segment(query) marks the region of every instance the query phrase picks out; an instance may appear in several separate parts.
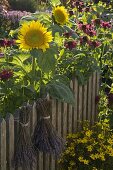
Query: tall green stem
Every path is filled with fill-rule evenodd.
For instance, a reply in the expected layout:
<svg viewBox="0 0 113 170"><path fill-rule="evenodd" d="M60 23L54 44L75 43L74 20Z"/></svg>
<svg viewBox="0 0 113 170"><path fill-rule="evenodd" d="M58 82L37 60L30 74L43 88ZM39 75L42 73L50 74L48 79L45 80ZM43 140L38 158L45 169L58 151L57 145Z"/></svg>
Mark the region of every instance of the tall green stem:
<svg viewBox="0 0 113 170"><path fill-rule="evenodd" d="M32 56L32 72L34 76L35 74L35 66L36 68L35 62L35 58L36 57Z"/></svg>
<svg viewBox="0 0 113 170"><path fill-rule="evenodd" d="M34 89L35 87L35 75L36 67L35 58L36 57L32 56L32 76L33 74L32 85Z"/></svg>

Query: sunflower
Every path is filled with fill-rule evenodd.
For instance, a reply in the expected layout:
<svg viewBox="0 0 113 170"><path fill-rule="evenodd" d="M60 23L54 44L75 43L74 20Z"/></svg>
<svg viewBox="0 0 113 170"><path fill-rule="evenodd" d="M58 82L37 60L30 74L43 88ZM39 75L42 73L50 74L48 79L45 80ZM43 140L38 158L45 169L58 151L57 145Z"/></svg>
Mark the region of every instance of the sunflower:
<svg viewBox="0 0 113 170"><path fill-rule="evenodd" d="M58 6L54 8L53 11L53 15L56 22L62 25L66 24L67 23L69 18L68 19L69 15L67 11L64 6Z"/></svg>
<svg viewBox="0 0 113 170"><path fill-rule="evenodd" d="M46 51L47 48L49 48L49 44L52 40L52 32L48 32L46 28L38 21L33 21L29 22L23 23L19 31L18 38L18 40L16 41L19 45L21 49L26 50L31 50L35 48L36 49L43 49L41 50Z"/></svg>

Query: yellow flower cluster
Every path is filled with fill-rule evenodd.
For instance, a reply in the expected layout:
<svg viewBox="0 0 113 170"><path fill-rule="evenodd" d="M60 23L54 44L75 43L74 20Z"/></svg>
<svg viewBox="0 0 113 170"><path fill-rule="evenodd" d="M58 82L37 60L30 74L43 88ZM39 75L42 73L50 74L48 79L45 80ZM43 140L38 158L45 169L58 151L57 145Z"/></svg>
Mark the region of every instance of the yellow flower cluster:
<svg viewBox="0 0 113 170"><path fill-rule="evenodd" d="M90 129L86 127L83 128L83 131L79 132L75 134L69 134L67 138L66 150L61 158L62 162L62 166L64 164L66 164L66 166L72 168L73 167L78 170L81 167L83 170L86 165L86 168L84 169L91 170L98 170L103 169L103 166L107 166L108 168L106 169L110 169L109 167L111 166L109 162L112 160L113 162L113 132L110 130L109 123L105 118L105 120L97 123ZM73 163L73 165L70 164L70 161L74 162ZM100 162L100 164L97 163ZM74 163L75 161L75 165ZM68 164L69 162L69 166Z"/></svg>
<svg viewBox="0 0 113 170"><path fill-rule="evenodd" d="M101 159L99 160L105 161L105 154L103 153L99 153L101 154L97 153L95 154L91 154L90 157L92 160Z"/></svg>
<svg viewBox="0 0 113 170"><path fill-rule="evenodd" d="M79 161L87 165L89 164L89 160L84 159L81 155L78 159Z"/></svg>

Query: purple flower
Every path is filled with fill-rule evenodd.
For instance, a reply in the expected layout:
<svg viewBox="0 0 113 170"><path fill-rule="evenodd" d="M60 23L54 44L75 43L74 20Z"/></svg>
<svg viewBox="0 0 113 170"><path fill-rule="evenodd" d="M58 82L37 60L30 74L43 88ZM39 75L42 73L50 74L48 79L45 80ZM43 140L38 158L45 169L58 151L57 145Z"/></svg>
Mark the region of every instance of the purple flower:
<svg viewBox="0 0 113 170"><path fill-rule="evenodd" d="M0 53L0 58L4 58L4 53Z"/></svg>
<svg viewBox="0 0 113 170"><path fill-rule="evenodd" d="M8 12L3 14L3 17L8 20L9 20L13 23L19 22L19 21L22 17L27 15L31 15L31 13L30 12L22 11L24 12L20 11L8 11Z"/></svg>

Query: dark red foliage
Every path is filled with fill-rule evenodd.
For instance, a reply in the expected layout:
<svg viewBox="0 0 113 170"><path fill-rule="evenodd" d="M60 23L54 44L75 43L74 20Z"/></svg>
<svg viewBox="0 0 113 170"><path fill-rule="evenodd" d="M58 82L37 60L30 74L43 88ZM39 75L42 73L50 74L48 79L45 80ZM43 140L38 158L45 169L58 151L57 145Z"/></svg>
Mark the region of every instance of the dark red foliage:
<svg viewBox="0 0 113 170"><path fill-rule="evenodd" d="M14 71L5 69L1 71L0 74L0 79L1 81L5 81L11 78L12 76L13 78L13 72Z"/></svg>
<svg viewBox="0 0 113 170"><path fill-rule="evenodd" d="M14 45L15 44L15 40L7 40L7 42L6 46L8 46L9 47Z"/></svg>
<svg viewBox="0 0 113 170"><path fill-rule="evenodd" d="M91 36L92 36L96 35L96 31L94 29L94 25L89 24L85 24L79 23L78 26L78 28L88 35Z"/></svg>
<svg viewBox="0 0 113 170"><path fill-rule="evenodd" d="M93 24L97 26L101 26L100 25L102 21L102 20L98 18L94 20L93 19Z"/></svg>
<svg viewBox="0 0 113 170"><path fill-rule="evenodd" d="M96 31L91 29L87 29L85 33L90 36L91 36L91 37L96 35Z"/></svg>
<svg viewBox="0 0 113 170"><path fill-rule="evenodd" d="M80 44L83 45L83 44L88 42L88 37L86 36L82 36L84 37L80 37Z"/></svg>
<svg viewBox="0 0 113 170"><path fill-rule="evenodd" d="M76 41L67 41L69 42L65 42L64 45L65 47L71 50L76 47L77 43Z"/></svg>
<svg viewBox="0 0 113 170"><path fill-rule="evenodd" d="M71 1L71 7L74 8L76 7L80 13L81 11L82 13L84 6L85 8L84 2L82 1L75 0L77 1Z"/></svg>
<svg viewBox="0 0 113 170"><path fill-rule="evenodd" d="M101 42L97 41L93 41L89 40L88 42L89 46L95 48L100 46L101 44Z"/></svg>
<svg viewBox="0 0 113 170"><path fill-rule="evenodd" d="M111 106L113 105L113 93L108 93L110 94L107 94L108 101L108 105Z"/></svg>
<svg viewBox="0 0 113 170"><path fill-rule="evenodd" d="M89 7L85 7L84 10L86 12L90 12L91 10L91 8Z"/></svg>
<svg viewBox="0 0 113 170"><path fill-rule="evenodd" d="M65 36L67 38L69 38L72 34L72 32L66 32L62 35Z"/></svg>
<svg viewBox="0 0 113 170"><path fill-rule="evenodd" d="M0 39L0 47L5 47L7 43L7 40L5 39Z"/></svg>
<svg viewBox="0 0 113 170"><path fill-rule="evenodd" d="M69 15L72 16L74 15L74 11L73 10L69 10Z"/></svg>
<svg viewBox="0 0 113 170"><path fill-rule="evenodd" d="M101 24L101 28L102 26L105 30L107 28L111 28L111 24L108 22L102 21Z"/></svg>
<svg viewBox="0 0 113 170"><path fill-rule="evenodd" d="M98 104L100 100L100 96L96 96L95 99L95 103Z"/></svg>
<svg viewBox="0 0 113 170"><path fill-rule="evenodd" d="M1 39L0 42L0 47L9 47L14 45L15 44L15 40L13 40Z"/></svg>

